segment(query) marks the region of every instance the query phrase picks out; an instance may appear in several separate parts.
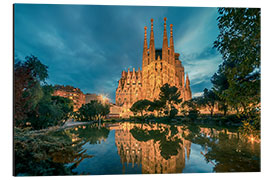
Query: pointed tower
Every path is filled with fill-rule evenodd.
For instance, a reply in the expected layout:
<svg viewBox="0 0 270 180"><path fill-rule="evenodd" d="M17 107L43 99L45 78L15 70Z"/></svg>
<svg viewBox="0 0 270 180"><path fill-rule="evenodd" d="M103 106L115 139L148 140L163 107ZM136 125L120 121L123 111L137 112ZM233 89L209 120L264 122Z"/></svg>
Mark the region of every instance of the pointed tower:
<svg viewBox="0 0 270 180"><path fill-rule="evenodd" d="M185 100L184 98L185 101L190 100L192 95L191 92L190 85L190 81L187 73L186 77L185 90Z"/></svg>
<svg viewBox="0 0 270 180"><path fill-rule="evenodd" d="M142 74L139 66L138 71L138 77L137 75L138 79L138 83L139 85L142 81Z"/></svg>
<svg viewBox="0 0 270 180"><path fill-rule="evenodd" d="M187 89L190 85L190 81L188 75L188 73L186 73L186 81L185 86Z"/></svg>
<svg viewBox="0 0 270 180"><path fill-rule="evenodd" d="M131 77L130 68L128 68L127 79L127 83L129 86L131 82L129 81L131 81Z"/></svg>
<svg viewBox="0 0 270 180"><path fill-rule="evenodd" d="M150 37L149 52L150 60L149 64L153 61L155 60L155 50L154 39L153 24L153 19L151 19L151 28Z"/></svg>
<svg viewBox="0 0 270 180"><path fill-rule="evenodd" d="M132 84L136 83L136 78L137 80L136 75L135 68L133 68L132 75Z"/></svg>
<svg viewBox="0 0 270 180"><path fill-rule="evenodd" d="M168 41L166 27L166 22L167 18L165 16L164 21L164 30L163 39L162 54L162 60L166 61L167 63L168 61Z"/></svg>
<svg viewBox="0 0 270 180"><path fill-rule="evenodd" d="M173 34L173 26L174 25L170 24L170 63L173 65L175 65L175 54L174 49Z"/></svg>
<svg viewBox="0 0 270 180"><path fill-rule="evenodd" d="M144 42L143 53L143 57L142 68L143 68L148 65L148 56L147 49L148 51L147 38L147 28L145 25L144 30L145 30L144 35Z"/></svg>

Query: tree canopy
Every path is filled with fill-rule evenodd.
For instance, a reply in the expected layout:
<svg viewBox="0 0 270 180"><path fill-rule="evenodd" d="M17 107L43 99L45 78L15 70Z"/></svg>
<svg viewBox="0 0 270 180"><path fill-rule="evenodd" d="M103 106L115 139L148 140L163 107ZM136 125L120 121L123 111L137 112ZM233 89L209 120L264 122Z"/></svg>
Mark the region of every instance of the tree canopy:
<svg viewBox="0 0 270 180"><path fill-rule="evenodd" d="M134 103L130 109L134 114L138 113L138 111L141 115L142 116L143 116L143 112L148 110L148 109L150 106L152 102L148 100L144 99L142 100L140 100Z"/></svg>
<svg viewBox="0 0 270 180"><path fill-rule="evenodd" d="M108 104L103 104L100 102L96 100L92 100L90 103L84 104L81 107L76 113L77 119L84 121L98 120L105 117L106 115L110 113L110 108Z"/></svg>
<svg viewBox="0 0 270 180"><path fill-rule="evenodd" d="M223 58L223 62L220 66L218 72L212 78L212 82L214 83L214 87L220 94L230 105L239 107L240 105L245 112L250 104L258 104L260 100L260 58L261 60L260 51L261 47L260 32L260 21L261 11L257 8L219 8L218 26L220 31L217 39L214 43L214 47L220 52Z"/></svg>

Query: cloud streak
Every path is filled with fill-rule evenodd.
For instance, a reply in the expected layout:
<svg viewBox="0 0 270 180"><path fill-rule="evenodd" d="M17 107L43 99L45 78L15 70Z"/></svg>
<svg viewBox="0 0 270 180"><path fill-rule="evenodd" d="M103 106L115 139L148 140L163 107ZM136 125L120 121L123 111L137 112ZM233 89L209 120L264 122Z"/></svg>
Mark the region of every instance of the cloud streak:
<svg viewBox="0 0 270 180"><path fill-rule="evenodd" d="M15 4L14 26L15 56L21 59L28 55L32 54L38 57L42 62L48 66L49 77L48 82L55 84L71 85L79 88L85 93L101 93L108 94L110 98L114 101L116 87L121 76L121 71L133 67L137 68L141 67L144 31L144 26L148 26L148 45L149 43L150 19L154 17L154 28L155 44L156 48L162 48L163 26L163 18L168 17L168 24L174 24L174 34L176 51L180 52L182 60L186 70L189 74L191 82L191 87L194 94L200 91L205 87L210 87L209 78L216 69L220 62L219 55L214 51L210 50L213 42L217 35L217 29L215 20L216 16L216 8L210 8L167 7L119 6L65 5Z"/></svg>

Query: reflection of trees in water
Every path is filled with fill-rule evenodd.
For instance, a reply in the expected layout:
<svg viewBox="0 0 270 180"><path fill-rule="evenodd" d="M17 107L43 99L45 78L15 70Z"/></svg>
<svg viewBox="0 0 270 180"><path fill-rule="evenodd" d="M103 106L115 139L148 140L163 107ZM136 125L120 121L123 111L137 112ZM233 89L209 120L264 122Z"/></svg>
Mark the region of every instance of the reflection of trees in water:
<svg viewBox="0 0 270 180"><path fill-rule="evenodd" d="M120 128L115 131L115 141L121 160L123 167L123 174L125 171L125 162L132 163L132 167L135 163L138 165L142 164L142 173L181 173L185 166L185 147L187 150L187 156L189 156L190 142L182 142L178 127L174 126L170 126L162 124L145 124L123 123Z"/></svg>
<svg viewBox="0 0 270 180"><path fill-rule="evenodd" d="M86 154L86 150L83 149L83 144L87 143L80 139L76 139L76 141L73 141L72 137L73 137L71 133L68 131L59 131L56 133L54 133L54 135L62 138L65 138L67 143L69 144L63 145L62 151L54 151L49 154L52 156L52 160L57 163L61 163L66 164L70 163L74 164L71 167L72 169L78 166L81 161L87 158L90 158L94 156Z"/></svg>
<svg viewBox="0 0 270 180"><path fill-rule="evenodd" d="M201 128L197 126L192 125L184 128L189 132L184 135L185 139L189 140L193 143L201 145L205 151L200 153L205 156L205 160L215 165L213 170L217 172L255 172L260 171L260 144L256 143L249 142L249 140L243 136L238 132L231 132L226 129L222 129L218 130L213 128Z"/></svg>
<svg viewBox="0 0 270 180"><path fill-rule="evenodd" d="M173 125L169 127L162 127L155 130L148 130L140 128L135 126L134 128L130 130L130 132L135 139L139 141L143 141L145 142L150 140L154 140L154 142L158 142L162 157L166 159L167 160L172 156L173 156L177 155L181 148L180 144L182 144L183 143L181 139L177 136L175 136L179 133L177 128L175 128L177 127Z"/></svg>
<svg viewBox="0 0 270 180"><path fill-rule="evenodd" d="M109 129L106 127L101 126L103 127L98 126L98 124L94 124L86 126L81 126L67 130L73 135L74 138L74 136L78 139L82 139L83 141L88 142L91 144L95 144L99 143L103 140L105 141L108 137L109 133Z"/></svg>
<svg viewBox="0 0 270 180"><path fill-rule="evenodd" d="M80 141L74 143L68 135L64 131L52 132L37 132L25 131L16 129L14 135L15 166L15 175L69 175L73 174L72 169L83 159L93 157L86 154L82 151L82 147L84 143ZM74 166L67 166L66 163L74 163Z"/></svg>

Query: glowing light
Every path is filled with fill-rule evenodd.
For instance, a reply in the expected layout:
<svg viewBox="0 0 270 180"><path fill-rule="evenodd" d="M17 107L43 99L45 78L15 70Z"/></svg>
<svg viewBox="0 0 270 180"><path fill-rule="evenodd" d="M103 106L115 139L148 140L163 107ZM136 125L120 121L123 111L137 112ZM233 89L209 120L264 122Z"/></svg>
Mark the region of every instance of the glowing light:
<svg viewBox="0 0 270 180"><path fill-rule="evenodd" d="M98 95L100 96L102 103L104 103L108 101L109 101L108 95L106 94L102 94Z"/></svg>

